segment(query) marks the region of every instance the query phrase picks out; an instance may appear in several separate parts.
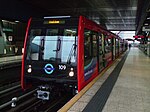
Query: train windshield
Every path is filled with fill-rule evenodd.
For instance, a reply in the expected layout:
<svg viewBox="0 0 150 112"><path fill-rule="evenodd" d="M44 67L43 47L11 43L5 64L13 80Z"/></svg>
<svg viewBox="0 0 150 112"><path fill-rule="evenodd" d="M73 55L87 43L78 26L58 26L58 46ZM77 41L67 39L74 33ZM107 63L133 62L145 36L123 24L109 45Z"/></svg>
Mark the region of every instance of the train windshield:
<svg viewBox="0 0 150 112"><path fill-rule="evenodd" d="M47 29L45 33L46 34L44 34L42 29L32 29L30 33L29 38L30 39L28 43L27 51L27 60L42 60L55 61L63 63L74 63L76 62L77 48L77 29L69 28L71 29L64 29L62 35L59 35L59 32L61 32L57 29Z"/></svg>

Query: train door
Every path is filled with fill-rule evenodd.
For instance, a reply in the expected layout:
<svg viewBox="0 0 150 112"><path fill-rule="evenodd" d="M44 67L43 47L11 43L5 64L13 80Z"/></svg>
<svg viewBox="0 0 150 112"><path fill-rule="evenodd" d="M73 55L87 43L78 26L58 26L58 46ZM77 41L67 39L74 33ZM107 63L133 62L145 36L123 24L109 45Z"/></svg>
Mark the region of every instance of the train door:
<svg viewBox="0 0 150 112"><path fill-rule="evenodd" d="M110 49L109 47L111 54L111 59L109 60L113 61L114 59L114 53L113 52L114 48L114 44L113 37L111 35L110 38L109 37L108 42L110 46Z"/></svg>
<svg viewBox="0 0 150 112"><path fill-rule="evenodd" d="M104 44L103 40L104 41L102 34L99 34L98 39L98 56L99 68L99 72L102 71L103 67L104 69L104 60L103 59L104 55L104 51L103 46L104 48L103 42Z"/></svg>
<svg viewBox="0 0 150 112"><path fill-rule="evenodd" d="M118 41L116 37L115 39L115 58L119 57L118 56Z"/></svg>
<svg viewBox="0 0 150 112"><path fill-rule="evenodd" d="M111 48L112 56L112 60L114 60L114 38L112 36L111 40L111 44L112 44Z"/></svg>
<svg viewBox="0 0 150 112"><path fill-rule="evenodd" d="M120 39L120 54L123 53L123 40Z"/></svg>
<svg viewBox="0 0 150 112"><path fill-rule="evenodd" d="M98 71L97 66L98 66L97 62L98 58L97 55L98 57L97 52L98 52L97 47L98 46L97 43L97 39L98 33L87 29L85 29L84 32L84 80L86 81L95 76L95 74L96 76Z"/></svg>
<svg viewBox="0 0 150 112"><path fill-rule="evenodd" d="M119 50L119 55L120 55L122 50L121 43L121 39L120 38L118 39L119 43L118 42L119 48L118 47Z"/></svg>
<svg viewBox="0 0 150 112"><path fill-rule="evenodd" d="M116 57L116 59L119 55L119 42L117 38L114 40L116 40L115 43L115 50L116 52L115 51Z"/></svg>
<svg viewBox="0 0 150 112"><path fill-rule="evenodd" d="M116 55L116 40L114 36L112 40L113 42L113 61L115 59Z"/></svg>
<svg viewBox="0 0 150 112"><path fill-rule="evenodd" d="M110 37L106 35L105 38L105 43L104 41L105 45L105 51L104 49L105 53L106 67L112 60L112 56L111 43L111 38Z"/></svg>

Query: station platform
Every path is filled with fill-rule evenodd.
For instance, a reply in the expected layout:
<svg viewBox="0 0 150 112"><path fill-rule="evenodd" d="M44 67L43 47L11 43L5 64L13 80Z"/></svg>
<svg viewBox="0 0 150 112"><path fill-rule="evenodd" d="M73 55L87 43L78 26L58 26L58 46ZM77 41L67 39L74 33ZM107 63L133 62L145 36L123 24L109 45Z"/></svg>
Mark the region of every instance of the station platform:
<svg viewBox="0 0 150 112"><path fill-rule="evenodd" d="M0 67L1 69L12 66L17 65L17 67L19 63L21 66L22 56L23 55L20 55L16 56L2 57L0 59Z"/></svg>
<svg viewBox="0 0 150 112"><path fill-rule="evenodd" d="M119 58L103 73L95 79L80 92L75 96L65 105L58 111L61 112L112 112L150 112L150 58L147 56L137 48L132 47L132 48Z"/></svg>

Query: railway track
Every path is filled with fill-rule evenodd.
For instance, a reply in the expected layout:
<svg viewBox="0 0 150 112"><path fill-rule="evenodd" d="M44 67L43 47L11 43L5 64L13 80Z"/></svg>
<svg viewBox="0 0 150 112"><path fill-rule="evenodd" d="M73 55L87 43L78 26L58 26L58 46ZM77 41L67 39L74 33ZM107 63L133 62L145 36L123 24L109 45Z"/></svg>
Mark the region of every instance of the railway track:
<svg viewBox="0 0 150 112"><path fill-rule="evenodd" d="M16 81L14 82L9 84L3 85L5 86L0 86L0 94L4 93L2 92L7 92L15 87L18 87L16 86L20 85L20 81Z"/></svg>
<svg viewBox="0 0 150 112"><path fill-rule="evenodd" d="M7 90L2 91L0 97L1 100L0 105L0 111L4 111L8 110L7 111L11 109L12 106L13 108L17 106L16 105L21 103L22 102L27 101L25 100L30 99L31 101L32 96L34 99L34 94L36 91L36 89L31 89L24 92L23 90L22 92L20 85L17 86L9 89L12 91L7 92Z"/></svg>
<svg viewBox="0 0 150 112"><path fill-rule="evenodd" d="M51 101L44 101L35 99L38 101L36 101L26 108L20 110L18 111L25 112L57 112L57 110L59 110L63 105L69 101L72 97L70 94L68 97L68 93L67 95L65 95L49 100ZM13 110L9 111L11 112Z"/></svg>
<svg viewBox="0 0 150 112"><path fill-rule="evenodd" d="M0 66L0 88L6 86L13 84L11 83L15 83L19 81L20 81L21 75L21 63L17 64L15 64L11 65L10 63L11 66L8 65L8 66L1 68L3 66Z"/></svg>
<svg viewBox="0 0 150 112"><path fill-rule="evenodd" d="M0 112L37 112L54 112L60 109L66 102L72 98L72 96L67 94L63 94L63 95L58 97L56 96L55 96L51 99L48 101L44 101L37 99L36 94L36 89L34 88L24 91L21 88L19 78L20 80L20 65L18 66L19 65L15 66L6 67L2 69L0 69L0 90ZM11 71L11 75L10 73Z"/></svg>
<svg viewBox="0 0 150 112"><path fill-rule="evenodd" d="M20 85L16 85L12 87L4 90L2 91L0 91L0 112L2 111L13 112L54 112L58 110L73 97L71 94L63 94L60 96L56 96L52 98L48 101L46 101L40 100L36 98L36 90L38 89L33 88L24 92L21 88Z"/></svg>

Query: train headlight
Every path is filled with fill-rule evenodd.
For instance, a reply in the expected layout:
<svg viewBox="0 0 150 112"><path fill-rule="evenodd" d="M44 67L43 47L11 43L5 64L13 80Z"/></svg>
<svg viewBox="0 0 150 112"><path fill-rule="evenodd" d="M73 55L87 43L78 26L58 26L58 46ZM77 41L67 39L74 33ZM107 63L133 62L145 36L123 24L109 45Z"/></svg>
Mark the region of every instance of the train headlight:
<svg viewBox="0 0 150 112"><path fill-rule="evenodd" d="M29 65L27 71L29 73L33 72L32 71L31 65Z"/></svg>
<svg viewBox="0 0 150 112"><path fill-rule="evenodd" d="M27 71L29 72L27 73L29 73L33 72L32 71L31 67L30 69L29 67Z"/></svg>
<svg viewBox="0 0 150 112"><path fill-rule="evenodd" d="M72 67L70 73L69 71L69 76L72 77L74 76L74 72Z"/></svg>

